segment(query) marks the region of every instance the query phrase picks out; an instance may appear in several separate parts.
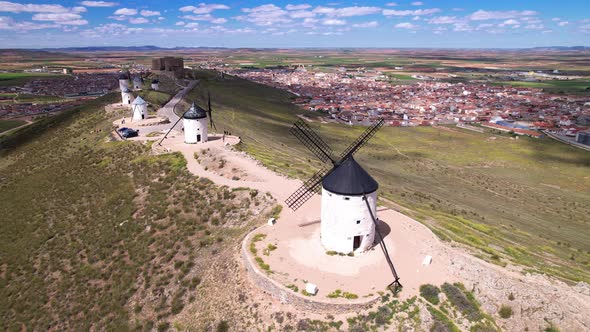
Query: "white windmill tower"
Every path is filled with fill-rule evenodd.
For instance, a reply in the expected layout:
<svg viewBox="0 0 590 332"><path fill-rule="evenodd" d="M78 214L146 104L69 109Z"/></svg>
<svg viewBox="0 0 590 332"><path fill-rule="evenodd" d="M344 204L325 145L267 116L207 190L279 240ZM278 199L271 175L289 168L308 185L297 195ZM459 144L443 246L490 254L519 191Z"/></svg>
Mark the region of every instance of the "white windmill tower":
<svg viewBox="0 0 590 332"><path fill-rule="evenodd" d="M157 90L155 91L159 90L159 80L157 79L153 79L155 80L152 80L151 85L151 89L153 90Z"/></svg>
<svg viewBox="0 0 590 332"><path fill-rule="evenodd" d="M126 87L124 87L121 91L122 104L130 106L134 99L134 97L130 89Z"/></svg>
<svg viewBox="0 0 590 332"><path fill-rule="evenodd" d="M138 96L132 103L132 121L140 121L147 118L148 116L147 106L147 102L140 96Z"/></svg>
<svg viewBox="0 0 590 332"><path fill-rule="evenodd" d="M202 143L207 142L208 140L207 115L207 111L198 106L194 101L189 110L183 114L183 120L185 143L189 144Z"/></svg>
<svg viewBox="0 0 590 332"><path fill-rule="evenodd" d="M216 127L213 121L212 115L211 100L210 94L208 92L208 110L205 110L193 102L191 106L174 124L158 143L159 146L166 139L168 135L182 119L185 141L188 144L203 143L208 141L208 137L207 116L209 119L212 130L216 130Z"/></svg>
<svg viewBox="0 0 590 332"><path fill-rule="evenodd" d="M351 157L344 161L324 178L322 182L321 227L321 242L325 249L342 253L357 252L364 252L373 246L375 235L375 224L372 219L371 215L376 216L376 207L378 183ZM366 199L370 207L370 212L367 206Z"/></svg>
<svg viewBox="0 0 590 332"><path fill-rule="evenodd" d="M378 243L384 253L393 275L394 281L390 286L396 289L400 287L399 279L390 258L381 233L377 225L376 207L378 183L354 160L353 155L383 126L384 122L381 118L366 130L335 160L331 148L302 120L296 121L290 131L323 162L332 162L332 168L323 168L309 179L286 200L286 204L294 210L299 208L321 188L321 216L320 233L322 246L328 251L335 251L341 253L361 253L373 247L376 233L378 237Z"/></svg>
<svg viewBox="0 0 590 332"><path fill-rule="evenodd" d="M143 86L143 79L139 76L138 76L133 79L133 89L136 90L141 90Z"/></svg>
<svg viewBox="0 0 590 332"><path fill-rule="evenodd" d="M122 92L126 87L128 90L129 86L129 77L127 73L123 72L118 76L119 83L119 87Z"/></svg>

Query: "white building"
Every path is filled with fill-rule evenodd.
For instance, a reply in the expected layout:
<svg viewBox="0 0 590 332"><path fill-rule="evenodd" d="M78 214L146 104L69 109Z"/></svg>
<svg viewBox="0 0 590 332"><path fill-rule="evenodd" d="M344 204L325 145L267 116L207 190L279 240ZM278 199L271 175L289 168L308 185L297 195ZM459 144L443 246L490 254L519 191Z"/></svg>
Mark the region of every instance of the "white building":
<svg viewBox="0 0 590 332"><path fill-rule="evenodd" d="M133 89L136 90L141 90L143 86L143 80L142 78L138 76L133 79Z"/></svg>
<svg viewBox="0 0 590 332"><path fill-rule="evenodd" d="M128 90L129 86L129 75L128 77L127 73L121 73L118 78L119 82L119 87L122 92L126 87Z"/></svg>
<svg viewBox="0 0 590 332"><path fill-rule="evenodd" d="M153 81L152 79L151 85L151 89L154 90L159 90L159 80L155 79Z"/></svg>
<svg viewBox="0 0 590 332"><path fill-rule="evenodd" d="M122 104L127 105L131 105L134 99L134 97L130 89L126 87L124 87L121 91Z"/></svg>
<svg viewBox="0 0 590 332"><path fill-rule="evenodd" d="M192 144L199 143L203 143L208 141L207 114L207 112L193 102L191 107L183 116L183 120L185 143Z"/></svg>
<svg viewBox="0 0 590 332"><path fill-rule="evenodd" d="M375 225L370 213L377 219L376 207L378 183L351 157L333 170L322 182L321 231L321 243L327 251L335 251L340 253L363 252L369 249L373 246L375 234ZM371 211L368 209L363 195L366 195Z"/></svg>
<svg viewBox="0 0 590 332"><path fill-rule="evenodd" d="M147 119L148 115L147 104L145 100L139 96L132 102L132 121L140 121L144 119Z"/></svg>

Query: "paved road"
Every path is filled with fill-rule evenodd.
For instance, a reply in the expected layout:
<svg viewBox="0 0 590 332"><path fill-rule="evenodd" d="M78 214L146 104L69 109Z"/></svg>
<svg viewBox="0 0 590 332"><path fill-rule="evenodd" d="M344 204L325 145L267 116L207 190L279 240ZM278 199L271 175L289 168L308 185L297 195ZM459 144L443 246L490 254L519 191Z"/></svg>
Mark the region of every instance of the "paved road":
<svg viewBox="0 0 590 332"><path fill-rule="evenodd" d="M170 120L170 124L165 124L150 126L145 126L139 127L140 131L140 136L144 136L152 132L165 130L169 130L172 125L179 119L179 116L175 114L174 109L177 104L183 99L185 95L189 92L198 84L198 80L193 80L189 85L180 91L164 106L157 111L158 116L167 118ZM181 131L182 127L182 124L178 124L174 129L175 130Z"/></svg>

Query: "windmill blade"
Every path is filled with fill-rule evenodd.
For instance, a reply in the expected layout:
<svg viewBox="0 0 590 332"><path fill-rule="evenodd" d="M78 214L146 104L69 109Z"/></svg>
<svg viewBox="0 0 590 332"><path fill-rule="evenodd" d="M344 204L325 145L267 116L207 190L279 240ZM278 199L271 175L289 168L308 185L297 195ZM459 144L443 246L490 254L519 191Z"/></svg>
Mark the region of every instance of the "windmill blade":
<svg viewBox="0 0 590 332"><path fill-rule="evenodd" d="M322 161L325 162L331 161L333 163L335 162L332 157L333 153L331 149L321 138L316 132L312 130L306 122L300 119L293 124L289 131L296 137L317 157Z"/></svg>
<svg viewBox="0 0 590 332"><path fill-rule="evenodd" d="M340 163L347 159L359 150L362 146L366 144L367 141L375 135L378 130L382 127L384 123L384 119L380 119L369 127L354 141L350 144L348 148L344 150L340 156Z"/></svg>
<svg viewBox="0 0 590 332"><path fill-rule="evenodd" d="M332 171L327 168L323 168L315 174L309 179L298 189L289 197L285 201L288 207L295 211L311 198L314 194L319 192L319 189L321 185L322 179Z"/></svg>
<svg viewBox="0 0 590 332"><path fill-rule="evenodd" d="M210 126L216 130L217 130L213 120L212 115L211 100L210 93L208 90L207 94L208 98L207 105L208 103L208 113L210 121Z"/></svg>
<svg viewBox="0 0 590 332"><path fill-rule="evenodd" d="M161 146L161 143L166 139L169 134L175 127L184 117L184 116L188 111L188 110L184 112L183 113L179 118L168 131L165 135L157 144ZM176 104L173 109L173 114L174 112L175 107L176 109Z"/></svg>

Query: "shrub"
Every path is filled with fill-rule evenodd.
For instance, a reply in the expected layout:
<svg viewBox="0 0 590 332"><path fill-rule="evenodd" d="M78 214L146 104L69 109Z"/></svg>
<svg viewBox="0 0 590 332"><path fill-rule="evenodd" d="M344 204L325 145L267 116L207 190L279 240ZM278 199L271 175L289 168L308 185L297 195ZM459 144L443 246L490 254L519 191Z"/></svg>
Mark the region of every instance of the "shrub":
<svg viewBox="0 0 590 332"><path fill-rule="evenodd" d="M502 305L499 310L498 312L501 318L506 319L510 318L512 316L513 312L511 307L507 305Z"/></svg>
<svg viewBox="0 0 590 332"><path fill-rule="evenodd" d="M439 303L439 298L438 296L440 292L439 288L433 285L427 284L420 286L420 295L424 298L429 302L436 305Z"/></svg>
<svg viewBox="0 0 590 332"><path fill-rule="evenodd" d="M444 283L441 288L449 300L468 320L473 321L477 321L481 319L482 315L479 309L479 307L475 300L471 294L467 295L461 288L464 287L460 284L456 284L452 285L448 283Z"/></svg>
<svg viewBox="0 0 590 332"><path fill-rule="evenodd" d="M220 321L217 326L216 331L217 332L225 332L229 331L229 325L227 321Z"/></svg>
<svg viewBox="0 0 590 332"><path fill-rule="evenodd" d="M513 293L510 293L508 297L509 300L512 301L516 298L515 297Z"/></svg>
<svg viewBox="0 0 590 332"><path fill-rule="evenodd" d="M326 254L330 256L333 256L339 254L335 251L329 250L331 251L326 251Z"/></svg>
<svg viewBox="0 0 590 332"><path fill-rule="evenodd" d="M263 252L264 255L269 256L271 251L273 251L277 249L277 246L272 244L268 244L267 248L264 249Z"/></svg>
<svg viewBox="0 0 590 332"><path fill-rule="evenodd" d="M297 286L293 284L290 284L286 286L288 288L294 291L294 292L298 292L299 290Z"/></svg>

